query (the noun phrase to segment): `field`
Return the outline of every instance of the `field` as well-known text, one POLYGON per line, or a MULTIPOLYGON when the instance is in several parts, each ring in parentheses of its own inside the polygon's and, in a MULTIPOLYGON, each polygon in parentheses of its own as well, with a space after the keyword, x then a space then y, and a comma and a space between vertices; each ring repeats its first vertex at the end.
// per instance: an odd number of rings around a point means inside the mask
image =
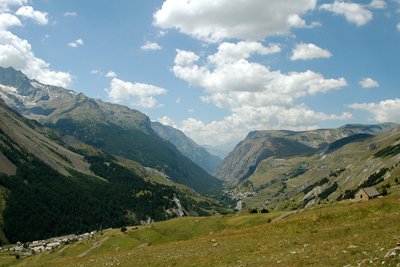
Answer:
POLYGON ((396 193, 386 197, 363 203, 343 202, 336 204, 317 206, 311 209, 296 211, 285 218, 284 213, 252 214, 177 219, 134 228, 129 226, 127 233, 121 233, 120 229, 105 230, 103 234, 98 234, 94 239, 65 246, 53 252, 44 253, 28 258, 16 260, 14 256, 7 253, 0 254, 0 266, 347 266, 400 266, 400 251, 395 258, 384 258, 389 250, 395 248, 400 239, 400 195, 396 193))

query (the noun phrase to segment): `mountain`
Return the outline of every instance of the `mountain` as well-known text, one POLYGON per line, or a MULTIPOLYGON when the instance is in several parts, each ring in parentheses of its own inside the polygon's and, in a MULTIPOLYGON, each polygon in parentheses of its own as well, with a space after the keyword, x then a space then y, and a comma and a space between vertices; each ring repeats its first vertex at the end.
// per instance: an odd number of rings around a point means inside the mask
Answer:
POLYGON ((164 125, 158 122, 152 122, 151 125, 152 129, 163 139, 173 144, 182 154, 190 159, 211 174, 213 173, 222 160, 218 157, 210 154, 206 149, 200 146, 187 136, 181 131, 169 126, 164 125))
POLYGON ((222 145, 214 144, 213 146, 209 145, 203 145, 204 148, 210 153, 217 156, 222 159, 223 159, 232 151, 236 144, 235 142, 234 144, 222 145))
POLYGON ((392 129, 398 125, 391 123, 386 123, 375 125, 346 125, 336 129, 322 129, 310 131, 304 131, 300 132, 292 131, 256 131, 249 133, 247 137, 237 145, 234 149, 223 161, 217 169, 215 174, 218 178, 235 183, 245 180, 252 175, 261 161, 271 157, 285 157, 299 155, 308 155, 328 148, 330 144, 340 139, 356 134, 372 134, 372 135, 392 129))
POLYGON ((266 158, 259 163, 254 173, 236 187, 237 192, 253 192, 254 197, 243 201, 249 206, 266 206, 270 209, 297 209, 320 203, 333 202, 353 198, 355 193, 361 188, 375 186, 383 195, 393 185, 398 184, 400 177, 400 127, 374 135, 357 134, 344 138, 332 143, 327 149, 310 154, 287 156, 278 156, 266 158))
POLYGON ((36 120, 50 128, 58 129, 66 135, 73 136, 86 143, 113 155, 120 156, 138 162, 144 166, 153 168, 166 174, 174 181, 188 186, 203 194, 213 194, 219 191, 221 187, 221 182, 183 155, 170 143, 160 138, 152 128, 149 118, 141 112, 116 104, 112 104, 88 97, 60 87, 45 85, 27 77, 23 73, 12 68, 0 68, 0 95, 8 105, 28 118, 36 120))
POLYGON ((135 162, 126 159, 114 157, 88 145, 75 140, 73 145, 64 143, 63 135, 54 130, 45 128, 35 121, 30 121, 10 108, 0 99, 0 243, 35 240, 47 238, 53 236, 90 231, 104 228, 138 224, 148 218, 158 221, 183 215, 209 215, 218 210, 223 211, 214 200, 206 199, 187 187, 174 183, 165 175, 153 169, 146 168, 135 162))

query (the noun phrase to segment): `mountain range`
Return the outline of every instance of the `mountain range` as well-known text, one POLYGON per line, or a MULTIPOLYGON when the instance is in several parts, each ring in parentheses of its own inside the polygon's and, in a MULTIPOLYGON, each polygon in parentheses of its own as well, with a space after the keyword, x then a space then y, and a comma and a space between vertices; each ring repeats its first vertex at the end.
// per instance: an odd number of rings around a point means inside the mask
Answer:
POLYGON ((373 135, 391 130, 399 125, 392 123, 384 123, 376 125, 347 125, 334 129, 322 129, 298 132, 294 131, 256 131, 250 132, 246 138, 238 144, 219 166, 215 173, 218 178, 235 183, 245 180, 252 175, 261 161, 271 157, 284 157, 304 155, 304 156, 323 151, 329 148, 331 144, 341 139, 358 134, 368 134, 373 135))
POLYGON ((150 120, 145 114, 127 107, 90 98, 82 94, 78 94, 73 91, 58 87, 43 84, 29 78, 21 72, 11 68, 0 68, 0 95, 9 106, 30 119, 36 120, 47 127, 59 130, 66 136, 72 136, 86 143, 113 155, 117 155, 138 162, 144 166, 153 168, 168 175, 175 182, 186 185, 201 193, 212 194, 218 192, 222 185, 221 181, 211 175, 181 153, 174 145, 160 137, 153 129, 150 120))
POLYGON ((108 154, 73 137, 67 143, 64 135, 53 129, 46 128, 35 121, 30 120, 13 111, 0 98, 0 242, 2 243, 42 239, 58 235, 88 231, 131 224, 138 224, 143 220, 163 220, 184 215, 209 215, 219 210, 223 212, 217 201, 205 198, 186 186, 174 182, 166 175, 155 169, 145 167, 134 161, 108 154))
MULTIPOLYGON (((238 148, 252 144, 255 157, 251 159, 258 164, 252 166, 252 171, 245 176, 236 177, 236 180, 229 180, 234 196, 238 192, 251 192, 253 197, 243 199, 243 203, 250 207, 265 207, 278 210, 287 209, 298 209, 321 203, 332 202, 354 198, 355 193, 361 188, 375 186, 383 195, 393 185, 398 183, 400 176, 400 127, 395 124, 387 123, 378 125, 349 125, 331 130, 321 130, 297 133, 291 132, 272 132, 253 133, 237 147, 237 152, 243 151, 238 148), (256 149, 263 145, 264 154, 256 149), (297 142, 301 142, 302 145, 311 144, 303 149, 297 142), (284 142, 285 135, 289 138, 289 142, 284 142), (308 134, 314 138, 303 138, 308 134), (283 152, 279 149, 284 149, 292 153, 283 152), (259 155, 268 155, 261 159, 259 155), (343 138, 336 140, 339 136, 344 136, 343 138), (294 149, 290 149, 294 141, 294 149), (280 139, 276 142, 277 134, 280 139), (332 143, 324 143, 328 141, 332 143)), ((247 159, 252 158, 247 154, 247 159)), ((232 154, 229 158, 234 158, 232 154)))

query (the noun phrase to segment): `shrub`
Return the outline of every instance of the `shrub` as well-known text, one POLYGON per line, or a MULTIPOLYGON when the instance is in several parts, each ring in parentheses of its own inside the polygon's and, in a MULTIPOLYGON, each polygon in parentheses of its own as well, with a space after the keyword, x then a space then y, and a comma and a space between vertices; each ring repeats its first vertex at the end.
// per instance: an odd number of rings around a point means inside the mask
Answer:
POLYGON ((20 259, 20 255, 18 254, 15 255, 16 260, 19 260, 20 259))
POLYGON ((266 208, 262 208, 261 211, 261 213, 269 213, 269 210, 266 208))
POLYGON ((249 208, 249 211, 251 214, 258 213, 258 212, 257 208, 249 208))
POLYGON ((122 233, 126 233, 127 231, 127 229, 124 225, 122 228, 121 226, 121 231, 122 233))

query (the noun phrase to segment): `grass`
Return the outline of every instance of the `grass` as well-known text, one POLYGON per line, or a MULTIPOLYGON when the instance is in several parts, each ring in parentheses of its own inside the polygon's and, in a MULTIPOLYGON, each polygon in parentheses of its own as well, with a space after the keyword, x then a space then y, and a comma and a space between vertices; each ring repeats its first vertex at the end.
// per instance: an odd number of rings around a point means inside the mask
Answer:
POLYGON ((125 235, 118 229, 105 230, 103 235, 98 235, 92 240, 70 245, 51 253, 44 253, 25 259, 16 260, 8 255, 0 255, 0 266, 158 266, 344 266, 348 264, 355 266, 383 266, 397 266, 400 262, 400 256, 394 259, 385 259, 384 257, 388 250, 394 248, 400 240, 400 194, 393 194, 386 197, 363 203, 344 202, 317 206, 310 209, 299 211, 285 220, 268 223, 268 219, 275 218, 283 213, 237 215, 178 219, 142 226, 137 229, 129 227, 125 235), (90 252, 79 258, 85 251, 90 252))

